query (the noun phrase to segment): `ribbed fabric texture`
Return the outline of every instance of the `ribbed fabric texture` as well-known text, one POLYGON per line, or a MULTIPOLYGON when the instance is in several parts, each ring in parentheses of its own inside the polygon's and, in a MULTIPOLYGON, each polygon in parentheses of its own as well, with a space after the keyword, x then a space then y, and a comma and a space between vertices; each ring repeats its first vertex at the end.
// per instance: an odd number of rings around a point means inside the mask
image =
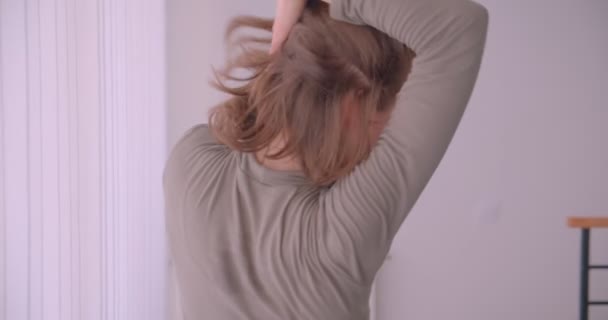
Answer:
POLYGON ((172 149, 163 175, 166 209, 166 225, 185 319, 243 320, 248 319, 273 320, 299 319, 324 320, 361 320, 369 318, 368 301, 372 282, 388 251, 395 234, 427 184, 443 156, 456 130, 469 99, 480 68, 488 24, 488 11, 477 3, 466 0, 331 0, 330 15, 335 19, 357 24, 368 24, 401 41, 416 52, 412 73, 403 88, 391 120, 369 157, 348 176, 338 181, 330 188, 314 188, 300 172, 276 171, 260 165, 251 154, 234 151, 216 141, 205 124, 196 125, 186 132, 172 149))

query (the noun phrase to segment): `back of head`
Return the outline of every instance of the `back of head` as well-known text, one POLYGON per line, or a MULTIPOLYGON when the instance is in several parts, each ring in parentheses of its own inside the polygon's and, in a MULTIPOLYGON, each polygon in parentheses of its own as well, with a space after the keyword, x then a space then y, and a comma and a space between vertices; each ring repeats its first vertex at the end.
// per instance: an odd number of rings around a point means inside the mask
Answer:
MULTIPOLYGON (((251 36, 238 38, 235 44, 241 49, 235 59, 229 62, 226 70, 216 73, 215 87, 231 95, 229 99, 212 110, 209 122, 211 130, 218 140, 237 150, 244 152, 255 152, 267 147, 274 139, 281 136, 285 139, 285 148, 268 157, 276 159, 292 156, 298 159, 306 175, 318 186, 328 185, 350 172, 356 165, 367 157, 372 147, 366 127, 373 112, 390 111, 411 67, 412 54, 403 44, 368 26, 358 26, 335 20, 330 17, 328 5, 319 1, 310 1, 300 20, 294 27, 281 49, 277 53, 268 54, 270 39, 251 36), (344 105, 347 97, 354 97, 357 121, 346 124, 344 120, 344 105), (238 77, 233 74, 241 68, 248 72, 247 77, 238 77), (239 83, 231 86, 228 82, 239 83)), ((237 17, 231 23, 226 33, 229 38, 245 26, 271 33, 272 21, 253 17, 237 17)))

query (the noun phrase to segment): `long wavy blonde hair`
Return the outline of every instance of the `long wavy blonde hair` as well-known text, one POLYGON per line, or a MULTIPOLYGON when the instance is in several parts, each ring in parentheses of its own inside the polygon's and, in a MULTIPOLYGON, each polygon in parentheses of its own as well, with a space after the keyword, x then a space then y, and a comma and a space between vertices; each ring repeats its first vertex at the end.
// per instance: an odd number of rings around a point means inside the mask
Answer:
POLYGON ((241 152, 256 152, 265 148, 280 135, 285 137, 286 141, 284 148, 266 157, 274 160, 293 155, 299 162, 305 174, 318 186, 326 186, 347 174, 360 162, 368 156, 372 147, 366 126, 374 112, 391 111, 397 95, 411 69, 413 54, 407 47, 372 27, 355 25, 330 18, 328 5, 319 1, 309 1, 300 21, 294 26, 280 51, 268 54, 273 21, 252 16, 240 16, 233 19, 227 29, 226 36, 229 41, 241 30, 249 28, 267 33, 268 37, 253 35, 240 36, 232 44, 232 49, 237 49, 239 53, 229 60, 225 69, 216 72, 216 78, 213 85, 230 96, 227 100, 211 110, 209 124, 213 135, 221 142, 241 152), (350 94, 356 95, 360 129, 355 132, 347 132, 343 119, 343 99, 350 94), (246 76, 235 75, 239 70, 246 76))

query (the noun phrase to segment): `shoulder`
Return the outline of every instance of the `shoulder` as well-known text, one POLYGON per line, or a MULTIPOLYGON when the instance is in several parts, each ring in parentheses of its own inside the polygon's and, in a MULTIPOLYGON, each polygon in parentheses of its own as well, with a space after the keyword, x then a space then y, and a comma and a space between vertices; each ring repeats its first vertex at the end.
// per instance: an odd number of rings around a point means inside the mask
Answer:
POLYGON ((206 168, 208 168, 223 156, 229 154, 229 147, 219 142, 213 135, 208 124, 201 123, 193 126, 188 129, 181 135, 170 149, 163 171, 163 181, 166 187, 169 184, 173 185, 184 182, 206 168))
POLYGON ((184 131, 184 132, 177 140, 172 150, 173 151, 185 145, 206 145, 219 143, 213 136, 210 129, 208 124, 204 123, 200 123, 195 125, 184 131))
POLYGON ((204 123, 200 123, 192 126, 181 135, 170 149, 169 158, 174 157, 186 156, 187 154, 197 153, 214 150, 225 150, 229 148, 217 140, 213 134, 208 124, 204 123))

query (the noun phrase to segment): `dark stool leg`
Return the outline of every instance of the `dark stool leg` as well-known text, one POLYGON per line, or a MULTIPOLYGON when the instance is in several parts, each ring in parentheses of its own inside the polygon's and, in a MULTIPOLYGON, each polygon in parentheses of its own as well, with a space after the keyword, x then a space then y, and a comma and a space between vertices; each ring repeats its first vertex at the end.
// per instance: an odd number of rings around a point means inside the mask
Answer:
POLYGON ((590 243, 589 236, 590 232, 589 229, 582 229, 581 261, 580 288, 580 298, 579 302, 580 306, 580 320, 588 320, 588 305, 589 301, 588 297, 589 273, 589 259, 590 243))

